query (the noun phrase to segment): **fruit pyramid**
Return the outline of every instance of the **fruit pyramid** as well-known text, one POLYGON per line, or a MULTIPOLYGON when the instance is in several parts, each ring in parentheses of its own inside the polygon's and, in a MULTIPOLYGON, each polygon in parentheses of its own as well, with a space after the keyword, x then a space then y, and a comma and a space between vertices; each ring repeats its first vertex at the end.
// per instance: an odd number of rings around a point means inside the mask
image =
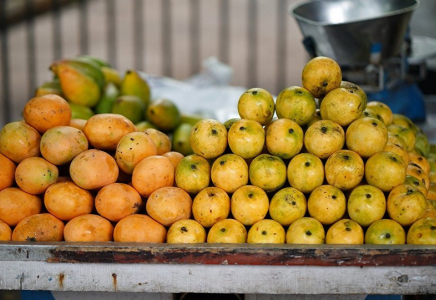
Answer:
MULTIPOLYGON (((365 92, 356 84, 342 80, 341 69, 335 61, 326 57, 316 57, 308 62, 302 72, 302 85, 286 87, 275 99, 263 88, 251 88, 240 96, 237 107, 240 117, 221 122, 213 119, 200 119, 184 130, 191 151, 184 154, 176 150, 167 131, 154 128, 141 128, 124 115, 111 112, 97 113, 85 120, 71 118, 71 101, 59 95, 44 93, 29 100, 23 110, 24 120, 5 124, 0 133, 0 241, 33 241, 185 243, 360 244, 436 244, 436 153, 423 131, 406 116, 394 113, 383 102, 367 101, 365 92)), ((55 65, 59 74, 72 66, 80 70, 80 62, 55 65)), ((150 114, 155 124, 172 124, 171 120, 162 120, 150 114)))

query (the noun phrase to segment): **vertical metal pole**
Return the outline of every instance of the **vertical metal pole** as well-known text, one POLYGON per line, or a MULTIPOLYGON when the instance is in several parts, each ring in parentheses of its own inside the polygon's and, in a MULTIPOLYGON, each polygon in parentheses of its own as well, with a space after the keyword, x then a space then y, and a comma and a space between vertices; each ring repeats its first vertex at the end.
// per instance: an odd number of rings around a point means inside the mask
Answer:
POLYGON ((171 14, 171 5, 170 0, 161 0, 162 10, 162 14, 161 18, 162 22, 162 28, 163 32, 162 39, 163 64, 163 75, 171 77, 172 75, 172 45, 171 14))
POLYGON ((257 45, 258 47, 257 38, 257 23, 258 19, 257 10, 257 0, 248 0, 248 30, 247 35, 248 39, 247 44, 248 42, 247 77, 247 87, 252 88, 257 86, 257 45))
POLYGON ((228 64, 229 62, 229 30, 230 26, 229 21, 230 21, 229 12, 229 0, 221 0, 220 3, 220 18, 219 23, 220 21, 219 28, 219 56, 221 61, 228 64))
POLYGON ((36 85, 36 74, 35 43, 34 19, 33 1, 31 0, 26 0, 26 23, 27 45, 27 53, 28 79, 29 99, 34 97, 36 85))
POLYGON ((80 11, 79 19, 79 23, 80 45, 80 53, 83 54, 89 54, 89 47, 88 26, 89 28, 88 22, 88 18, 87 1, 85 0, 79 0, 79 13, 80 11))
POLYGON ((191 61, 191 74, 196 74, 200 69, 200 37, 200 0, 190 0, 190 39, 191 43, 190 47, 191 61))
POLYGON ((143 45, 144 38, 143 23, 143 0, 135 0, 133 8, 133 29, 134 33, 133 40, 134 46, 133 44, 134 54, 133 52, 134 58, 134 64, 136 69, 142 70, 144 66, 144 61, 143 54, 144 56, 143 45))
POLYGON ((116 20, 115 5, 115 1, 113 0, 108 0, 106 1, 107 5, 106 7, 107 9, 107 21, 106 23, 107 33, 108 60, 109 62, 115 69, 116 67, 117 50, 116 45, 117 40, 116 27, 116 20))
POLYGON ((286 48, 287 34, 287 29, 286 25, 287 15, 286 13, 287 9, 287 0, 278 0, 277 11, 277 64, 276 89, 276 94, 280 93, 286 87, 287 65, 287 57, 286 53, 287 47, 286 48))
POLYGON ((52 0, 53 10, 53 15, 52 13, 53 21, 53 44, 54 48, 53 51, 54 55, 54 59, 52 60, 57 60, 61 58, 62 56, 62 50, 61 29, 61 17, 60 0, 52 0))
POLYGON ((12 117, 10 98, 9 64, 9 60, 8 33, 8 26, 7 22, 5 9, 7 0, 0 0, 0 4, 2 9, 0 11, 0 28, 1 38, 0 36, 1 43, 1 47, 2 55, 1 59, 2 67, 2 77, 3 101, 3 105, 4 109, 2 110, 3 116, 5 123, 11 122, 11 115, 12 117))

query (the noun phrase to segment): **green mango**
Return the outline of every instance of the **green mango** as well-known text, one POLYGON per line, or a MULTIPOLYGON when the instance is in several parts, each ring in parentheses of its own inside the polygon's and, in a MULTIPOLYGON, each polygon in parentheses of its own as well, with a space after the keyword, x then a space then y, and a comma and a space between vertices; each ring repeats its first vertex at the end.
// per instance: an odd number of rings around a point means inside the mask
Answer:
POLYGON ((171 101, 167 99, 158 99, 150 104, 147 109, 146 114, 146 119, 156 125, 158 129, 164 132, 168 132, 174 130, 180 123, 181 116, 178 107, 171 101))
POLYGON ((70 102, 69 101, 69 105, 72 113, 72 119, 82 119, 87 120, 93 116, 95 114, 93 110, 90 108, 86 106, 81 105, 70 102))
POLYGON ((173 131, 172 140, 172 151, 175 151, 180 153, 186 156, 190 155, 194 153, 191 147, 190 140, 190 135, 193 125, 192 125, 188 123, 182 123, 173 131))
POLYGON ((143 102, 146 108, 150 105, 150 89, 148 84, 146 80, 138 71, 134 70, 127 70, 124 77, 121 82, 121 95, 131 95, 139 97, 143 102))
POLYGON ((130 120, 134 124, 139 122, 143 119, 145 107, 143 103, 139 97, 131 95, 122 95, 117 98, 112 107, 112 113, 119 114, 124 116, 130 120))
POLYGON ((95 112, 99 114, 106 113, 111 113, 113 105, 117 99, 119 95, 120 91, 119 90, 115 84, 111 82, 110 82, 105 85, 105 87, 103 90, 103 94, 100 100, 95 108, 95 112))
POLYGON ((35 97, 41 96, 49 94, 55 94, 60 96, 63 97, 59 79, 53 79, 52 81, 48 81, 43 83, 43 84, 36 88, 35 93, 35 97))
POLYGON ((180 119, 180 123, 187 123, 193 125, 194 125, 199 121, 205 118, 200 115, 196 114, 192 114, 184 113, 182 111, 180 119))

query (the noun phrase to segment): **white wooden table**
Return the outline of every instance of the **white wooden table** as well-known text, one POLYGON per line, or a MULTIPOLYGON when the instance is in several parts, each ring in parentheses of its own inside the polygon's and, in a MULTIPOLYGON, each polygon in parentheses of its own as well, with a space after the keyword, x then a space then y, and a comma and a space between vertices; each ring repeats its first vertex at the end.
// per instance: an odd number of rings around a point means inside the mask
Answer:
POLYGON ((415 246, 411 245, 393 246, 343 246, 323 245, 319 246, 287 245, 221 245, 207 244, 195 245, 88 243, 23 243, 8 242, 0 244, 0 290, 98 291, 113 292, 181 293, 185 292, 200 293, 280 294, 436 294, 436 246, 415 246))

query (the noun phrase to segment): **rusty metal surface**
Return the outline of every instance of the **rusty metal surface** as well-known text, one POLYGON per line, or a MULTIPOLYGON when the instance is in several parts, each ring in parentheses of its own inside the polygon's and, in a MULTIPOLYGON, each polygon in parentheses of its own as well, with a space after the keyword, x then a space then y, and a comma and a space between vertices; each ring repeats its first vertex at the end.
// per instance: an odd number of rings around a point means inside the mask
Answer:
POLYGON ((202 244, 198 245, 145 244, 129 243, 124 244, 108 243, 26 243, 6 242, 0 244, 0 261, 45 261, 51 263, 100 263, 123 264, 191 264, 214 265, 279 265, 294 266, 436 266, 436 246, 420 246, 414 245, 386 246, 364 245, 355 246, 321 245, 312 246, 306 245, 251 245, 247 244, 233 245, 202 244))

